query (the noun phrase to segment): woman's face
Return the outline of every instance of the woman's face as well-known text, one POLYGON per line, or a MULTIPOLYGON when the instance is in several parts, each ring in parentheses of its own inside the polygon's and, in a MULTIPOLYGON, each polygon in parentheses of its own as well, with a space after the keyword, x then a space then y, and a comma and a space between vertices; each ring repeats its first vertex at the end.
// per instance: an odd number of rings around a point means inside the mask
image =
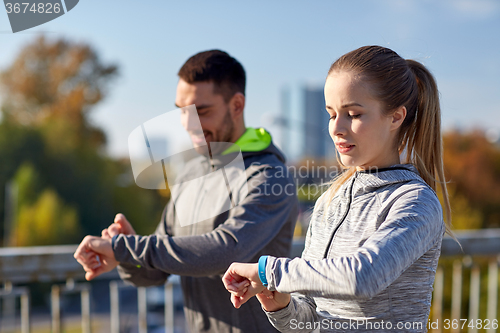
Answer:
MULTIPOLYGON (((395 146, 395 140, 398 128, 402 120, 397 112, 393 115, 387 116, 382 113, 382 103, 374 98, 370 86, 361 77, 344 71, 331 73, 326 81, 324 91, 327 111, 330 115, 329 132, 340 155, 342 163, 346 166, 355 167, 359 170, 373 168, 381 168, 400 163, 398 151, 395 146)), ((406 114, 406 110, 402 107, 404 113, 403 118, 406 114)))

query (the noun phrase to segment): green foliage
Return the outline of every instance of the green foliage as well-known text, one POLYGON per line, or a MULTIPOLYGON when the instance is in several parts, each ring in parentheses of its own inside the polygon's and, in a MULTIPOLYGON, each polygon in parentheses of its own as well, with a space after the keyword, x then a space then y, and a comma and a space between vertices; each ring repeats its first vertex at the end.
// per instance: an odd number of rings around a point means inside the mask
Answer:
MULTIPOLYGON (((5 186, 14 176, 18 169, 23 163, 28 162, 35 166, 40 165, 44 163, 45 147, 43 140, 39 132, 32 128, 27 128, 5 120, 0 125, 0 216, 2 222, 5 215, 5 186)), ((1 229, 2 233, 3 236, 3 229, 1 229)))
POLYGON ((26 46, 9 68, 0 74, 0 85, 2 98, 0 133, 0 222, 5 215, 5 185, 13 179, 18 186, 17 222, 10 240, 20 245, 46 245, 78 242, 87 234, 100 235, 102 229, 113 223, 114 215, 119 212, 125 213, 138 232, 152 232, 159 219, 165 200, 157 192, 139 189, 129 177, 128 185, 123 186, 122 177, 130 173, 130 161, 114 161, 102 154, 106 135, 89 120, 89 115, 95 105, 105 98, 109 84, 118 72, 117 65, 102 63, 96 52, 88 45, 61 39, 51 40, 41 37, 26 46))
POLYGON ((156 227, 159 221, 160 221, 162 209, 166 202, 154 191, 139 188, 134 184, 124 187, 115 187, 114 198, 114 205, 118 209, 115 211, 124 214, 131 223, 138 234, 145 235, 154 233, 156 227))
POLYGON ((130 173, 130 164, 128 160, 116 161, 104 157, 94 149, 83 148, 56 153, 47 148, 42 134, 36 129, 5 122, 0 125, 0 159, 5 163, 0 163, 0 190, 1 198, 0 205, 1 217, 4 217, 5 186, 8 181, 13 179, 18 186, 18 224, 15 228, 15 235, 9 237, 19 245, 59 244, 79 241, 86 234, 100 235, 101 230, 113 223, 114 215, 119 212, 124 213, 134 225, 137 232, 144 234, 152 233, 160 218, 162 209, 168 199, 161 196, 155 191, 142 189, 136 186, 130 173), (52 233, 50 238, 42 232, 37 231, 38 237, 30 237, 23 235, 23 231, 39 230, 41 226, 46 226, 45 231, 57 227, 62 233, 52 233), (129 178, 125 187, 119 180, 125 176, 129 178), (15 138, 10 145, 10 139, 15 138), (54 221, 49 223, 51 217, 54 221))
POLYGON ((78 215, 76 209, 66 205, 63 201, 53 189, 46 189, 42 190, 41 186, 42 182, 38 173, 31 163, 24 163, 19 169, 14 177, 14 185, 17 189, 16 212, 16 223, 13 227, 9 236, 9 245, 22 246, 47 245, 58 244, 68 244, 79 240, 81 232, 78 220, 78 215))
POLYGON ((30 205, 34 203, 37 199, 39 193, 41 189, 41 181, 40 176, 35 169, 32 163, 26 162, 20 166, 14 177, 14 183, 17 188, 17 206, 20 207, 30 205))
POLYGON ((25 205, 20 207, 18 215, 16 227, 11 242, 19 246, 51 245, 58 244, 72 244, 78 242, 81 238, 81 232, 76 209, 66 205, 54 190, 48 189, 43 191, 37 201, 32 205, 25 205))

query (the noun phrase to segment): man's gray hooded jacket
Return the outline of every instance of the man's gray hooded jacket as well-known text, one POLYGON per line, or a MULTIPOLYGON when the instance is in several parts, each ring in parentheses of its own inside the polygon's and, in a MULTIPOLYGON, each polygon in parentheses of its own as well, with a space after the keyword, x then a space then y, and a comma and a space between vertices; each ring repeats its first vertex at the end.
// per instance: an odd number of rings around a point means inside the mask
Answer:
MULTIPOLYGON (((176 191, 167 205, 154 236, 120 235, 113 237, 113 248, 116 259, 121 263, 118 268, 121 278, 137 286, 162 285, 171 273, 180 275, 184 299, 184 306, 189 332, 275 332, 256 298, 236 310, 230 302, 230 296, 220 278, 232 262, 257 262, 260 255, 289 256, 294 227, 298 212, 295 186, 284 165, 284 155, 271 143, 265 150, 253 152, 243 152, 245 182, 225 188, 217 193, 203 190, 191 191, 181 188, 176 191), (204 210, 219 204, 222 198, 227 199, 229 192, 230 202, 240 202, 236 206, 214 217, 198 222, 197 217, 204 210), (179 221, 178 207, 175 203, 178 197, 187 195, 191 199, 182 205, 182 216, 189 216, 190 222, 179 221)), ((230 154, 219 159, 200 157, 188 162, 177 184, 183 184, 207 174, 224 168, 227 177, 232 172, 226 161, 236 155, 230 154)))

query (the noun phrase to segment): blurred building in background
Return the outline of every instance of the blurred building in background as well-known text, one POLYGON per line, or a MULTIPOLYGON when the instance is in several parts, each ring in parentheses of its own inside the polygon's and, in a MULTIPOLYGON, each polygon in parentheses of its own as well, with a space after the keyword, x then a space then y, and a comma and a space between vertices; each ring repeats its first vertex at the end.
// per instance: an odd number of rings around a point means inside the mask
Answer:
POLYGON ((281 92, 280 105, 280 114, 266 119, 265 123, 271 123, 270 129, 273 134, 278 146, 284 151, 290 162, 294 163, 304 159, 312 159, 317 162, 335 159, 335 149, 328 131, 329 116, 325 109, 325 102, 323 89, 322 85, 301 84, 296 86, 288 87, 284 87, 281 92))
POLYGON ((303 99, 303 117, 304 121, 303 125, 304 137, 303 156, 309 158, 327 159, 332 148, 332 141, 329 135, 328 130, 329 116, 325 109, 325 101, 323 87, 312 87, 306 86, 302 88, 303 99))

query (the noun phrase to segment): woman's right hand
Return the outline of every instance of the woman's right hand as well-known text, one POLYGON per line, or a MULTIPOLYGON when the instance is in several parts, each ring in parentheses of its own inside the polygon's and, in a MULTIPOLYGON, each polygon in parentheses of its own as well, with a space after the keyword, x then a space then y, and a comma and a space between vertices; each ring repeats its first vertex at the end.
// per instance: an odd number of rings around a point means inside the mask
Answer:
POLYGON ((263 293, 256 294, 256 296, 259 301, 264 309, 268 312, 272 312, 280 310, 288 306, 291 300, 291 295, 284 293, 280 293, 276 291, 272 291, 272 297, 265 296, 267 295, 263 293))

